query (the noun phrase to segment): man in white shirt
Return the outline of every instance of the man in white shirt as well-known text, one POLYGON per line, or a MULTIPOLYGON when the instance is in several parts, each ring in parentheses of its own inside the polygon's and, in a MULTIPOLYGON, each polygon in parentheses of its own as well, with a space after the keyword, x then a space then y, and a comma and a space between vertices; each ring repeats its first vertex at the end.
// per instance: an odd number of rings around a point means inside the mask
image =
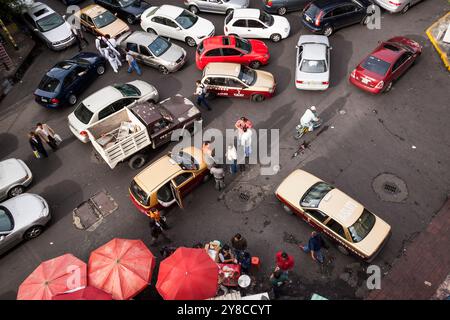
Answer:
POLYGON ((315 122, 319 121, 319 118, 317 117, 316 108, 315 106, 311 106, 311 107, 307 109, 301 118, 300 122, 303 127, 308 127, 309 132, 310 131, 313 131, 315 122))
POLYGON ((243 129, 243 132, 240 138, 240 145, 244 147, 245 158, 246 157, 250 157, 251 152, 252 152, 251 148, 252 138, 252 133, 251 129, 247 129, 245 126, 243 129))

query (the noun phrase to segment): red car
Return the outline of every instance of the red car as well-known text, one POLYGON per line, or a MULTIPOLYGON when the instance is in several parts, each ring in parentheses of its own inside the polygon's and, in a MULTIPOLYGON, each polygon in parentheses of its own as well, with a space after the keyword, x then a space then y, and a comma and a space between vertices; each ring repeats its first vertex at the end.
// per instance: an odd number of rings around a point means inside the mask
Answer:
POLYGON ((259 40, 250 40, 241 38, 234 36, 216 36, 205 39, 198 47, 196 53, 196 65, 202 71, 206 65, 211 62, 228 62, 248 65, 254 69, 267 64, 270 57, 268 49, 265 43, 259 40))
POLYGON ((395 81, 410 68, 418 56, 421 54, 422 48, 419 43, 404 37, 395 37, 385 42, 383 42, 353 70, 349 78, 350 82, 361 89, 371 93, 376 94, 383 92, 388 92, 392 87, 394 81, 395 81))

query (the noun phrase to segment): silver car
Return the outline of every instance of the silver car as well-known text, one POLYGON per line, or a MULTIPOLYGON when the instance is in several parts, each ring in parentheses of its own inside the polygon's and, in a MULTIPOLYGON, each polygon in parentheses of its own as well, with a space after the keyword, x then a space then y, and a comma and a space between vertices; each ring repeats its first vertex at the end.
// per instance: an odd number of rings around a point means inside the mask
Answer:
POLYGON ((375 4, 376 4, 385 9, 393 13, 397 13, 400 12, 403 14, 407 12, 410 8, 410 7, 423 0, 374 0, 375 4))
POLYGON ((64 18, 48 6, 40 2, 35 2, 33 5, 29 6, 23 14, 24 21, 33 32, 46 43, 49 48, 53 50, 62 50, 70 46, 75 43, 75 38, 72 33, 69 23, 64 20, 64 18))
POLYGON ((249 6, 249 0, 184 0, 184 3, 189 9, 192 13, 196 14, 199 12, 206 12, 224 14, 228 15, 230 13, 235 9, 246 8, 249 6))
POLYGON ((33 239, 41 234, 46 224, 50 221, 51 217, 48 204, 43 198, 37 195, 28 193, 25 193, 8 200, 0 204, 0 255, 4 253, 22 241, 33 239))
POLYGON ((12 159, 5 160, 0 162, 0 201, 8 197, 14 197, 19 195, 23 193, 26 187, 29 186, 32 181, 33 177, 31 172, 25 163, 21 160, 12 158, 12 159))
POLYGON ((166 74, 176 71, 182 67, 186 61, 186 51, 181 47, 158 35, 141 31, 136 31, 132 33, 124 35, 118 39, 118 44, 124 49, 129 49, 131 53, 139 62, 158 69, 161 73, 166 74))

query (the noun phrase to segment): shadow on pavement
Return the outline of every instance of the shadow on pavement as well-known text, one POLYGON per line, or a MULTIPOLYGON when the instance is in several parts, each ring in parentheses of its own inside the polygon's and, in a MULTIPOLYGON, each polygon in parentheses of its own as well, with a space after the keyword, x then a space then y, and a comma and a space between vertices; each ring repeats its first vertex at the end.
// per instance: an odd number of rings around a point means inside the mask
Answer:
POLYGON ((16 136, 12 134, 8 133, 0 133, 0 159, 5 158, 8 156, 16 150, 18 146, 18 140, 16 136))

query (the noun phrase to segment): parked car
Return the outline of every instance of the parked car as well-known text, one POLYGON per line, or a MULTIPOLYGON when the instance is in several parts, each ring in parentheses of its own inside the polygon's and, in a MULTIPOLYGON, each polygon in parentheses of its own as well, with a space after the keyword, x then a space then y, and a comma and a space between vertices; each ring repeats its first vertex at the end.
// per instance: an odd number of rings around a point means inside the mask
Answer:
POLYGON ((29 240, 35 238, 40 235, 51 218, 48 204, 43 198, 37 195, 28 193, 23 193, 0 204, 0 255, 3 254, 16 245, 24 240, 29 240))
POLYGON ((330 52, 331 48, 327 37, 319 35, 303 35, 299 37, 297 48, 295 78, 295 82, 297 89, 308 90, 325 90, 329 87, 330 71, 330 52))
POLYGON ((214 35, 215 29, 213 24, 209 21, 196 15, 185 9, 176 6, 168 5, 163 5, 161 6, 155 6, 150 8, 145 11, 141 18, 141 26, 143 30, 152 33, 162 36, 171 38, 186 42, 186 44, 192 47, 197 45, 206 38, 214 35))
POLYGON ((349 79, 352 84, 365 91, 375 94, 390 91, 394 82, 410 68, 421 53, 422 47, 416 41, 403 37, 395 37, 384 42, 380 43, 378 47, 361 62, 352 72, 349 79))
POLYGON ((81 25, 81 29, 85 32, 87 31, 95 35, 99 35, 104 36, 108 34, 113 38, 118 38, 123 34, 129 31, 129 27, 125 22, 118 18, 112 13, 108 10, 100 6, 101 5, 92 4, 76 12, 74 15, 81 25))
POLYGON ((207 179, 207 175, 209 171, 206 163, 203 158, 203 154, 201 150, 194 147, 188 147, 175 154, 171 153, 152 163, 137 175, 133 179, 129 188, 130 197, 133 203, 139 211, 145 214, 151 209, 155 208, 160 210, 171 206, 176 203, 183 208, 182 199, 203 181, 207 179))
POLYGON ((45 74, 34 93, 36 102, 43 106, 51 108, 57 108, 66 105, 76 105, 79 96, 93 81, 105 73, 106 62, 105 58, 97 54, 89 52, 81 52, 70 59, 59 62, 45 74))
POLYGON ((280 16, 284 15, 288 12, 290 12, 304 9, 305 5, 306 5, 312 0, 262 0, 264 12, 265 10, 267 13, 276 14, 280 15, 280 16))
POLYGON ((19 195, 23 193, 27 187, 31 184, 33 177, 31 172, 27 165, 23 161, 19 159, 12 158, 6 160, 0 161, 0 201, 9 197, 14 197, 19 195))
POLYGON ((227 14, 231 13, 234 9, 245 8, 249 7, 249 0, 184 0, 184 3, 192 13, 197 14, 201 11, 202 12, 218 13, 223 14, 227 14))
POLYGON ((144 64, 158 69, 161 73, 166 74, 177 71, 185 64, 187 56, 186 51, 181 47, 158 35, 136 30, 135 32, 126 34, 117 40, 117 42, 124 50, 129 49, 131 54, 140 62, 144 64))
POLYGON ((376 4, 388 11, 392 13, 397 13, 399 12, 403 14, 407 12, 410 8, 412 6, 423 0, 374 0, 375 4, 376 4))
POLYGON ((143 12, 150 7, 150 4, 145 1, 141 0, 94 0, 95 3, 107 9, 118 16, 120 18, 126 20, 130 24, 134 24, 140 21, 140 18, 143 12))
POLYGON ((305 27, 314 33, 318 33, 329 36, 339 29, 358 23, 366 24, 370 22, 370 12, 372 11, 367 9, 373 4, 368 0, 314 0, 304 8, 302 15, 302 22, 305 27))
POLYGON ((269 39, 275 42, 277 42, 288 37, 290 32, 290 25, 288 21, 285 17, 271 15, 258 9, 236 9, 226 17, 225 21, 224 30, 224 35, 236 35, 245 38, 256 38, 269 39))
POLYGON ((137 103, 145 101, 151 101, 155 103, 159 100, 159 96, 155 87, 141 80, 136 80, 123 84, 116 84, 108 86, 92 94, 81 102, 76 108, 68 117, 69 127, 72 132, 78 139, 84 143, 90 142, 86 130, 90 125, 125 107, 130 107, 137 103))
POLYGON ((209 95, 249 98, 253 101, 257 102, 261 102, 274 95, 276 83, 272 74, 264 71, 252 69, 244 65, 233 63, 210 63, 203 69, 203 77, 201 81, 205 87, 209 95))
POLYGON ((206 39, 197 47, 196 56, 196 65, 201 71, 209 62, 230 62, 248 65, 255 69, 267 64, 270 57, 269 50, 266 44, 259 40, 249 40, 233 36, 216 36, 206 39))
POLYGON ((384 221, 365 208, 359 203, 335 187, 307 172, 297 169, 284 179, 275 192, 276 197, 282 202, 285 210, 299 216, 314 228, 321 232, 337 243, 338 249, 345 254, 352 253, 369 262, 375 258, 389 238, 392 228, 384 221))
POLYGON ((28 7, 23 14, 23 18, 26 24, 33 32, 39 38, 52 50, 62 50, 74 44, 76 40, 71 31, 69 23, 65 21, 63 17, 47 5, 40 2, 35 2, 28 7))

